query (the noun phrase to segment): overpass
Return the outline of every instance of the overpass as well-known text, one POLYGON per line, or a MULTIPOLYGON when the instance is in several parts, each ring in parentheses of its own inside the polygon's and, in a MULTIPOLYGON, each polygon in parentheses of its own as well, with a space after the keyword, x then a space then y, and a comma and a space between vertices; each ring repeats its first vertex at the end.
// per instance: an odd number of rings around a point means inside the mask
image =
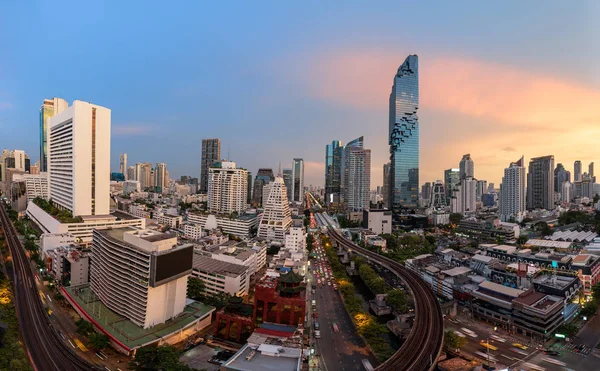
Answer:
POLYGON ((410 290, 415 302, 415 317, 413 326, 403 344, 392 357, 375 369, 379 371, 432 371, 435 367, 443 345, 444 328, 442 310, 436 297, 428 285, 415 273, 393 260, 358 246, 344 237, 333 228, 328 228, 328 234, 335 247, 342 247, 349 251, 365 257, 370 261, 374 262, 388 269, 402 280, 410 290))

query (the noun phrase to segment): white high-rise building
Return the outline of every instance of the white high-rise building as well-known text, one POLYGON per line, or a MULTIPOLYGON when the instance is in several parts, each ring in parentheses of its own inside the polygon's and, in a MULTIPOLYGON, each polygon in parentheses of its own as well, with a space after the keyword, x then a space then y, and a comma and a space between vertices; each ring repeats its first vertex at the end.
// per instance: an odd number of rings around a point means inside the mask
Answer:
POLYGON ((470 177, 461 180, 453 192, 453 196, 451 200, 451 212, 456 213, 471 213, 476 211, 476 194, 477 180, 470 177))
POLYGON ((49 119, 48 136, 48 171, 50 190, 50 197, 55 204, 72 212, 73 216, 98 215, 109 215, 110 179, 110 149, 111 127, 111 109, 76 100, 73 105, 49 119))
POLYGON ((263 201, 264 211, 261 215, 261 219, 259 224, 257 236, 264 239, 285 242, 285 235, 292 223, 291 214, 289 207, 287 196, 287 191, 282 177, 278 176, 274 181, 270 183, 270 190, 268 198, 263 201))
POLYGON ((292 195, 291 201, 299 203, 303 203, 304 195, 304 163, 303 159, 298 158, 294 158, 292 165, 292 187, 291 191, 292 195))
POLYGON ((464 154, 459 164, 460 178, 460 179, 469 178, 473 178, 474 176, 474 161, 471 159, 470 154, 464 154))
POLYGON ((570 202, 573 198, 572 187, 572 183, 568 181, 564 181, 561 186, 561 200, 564 202, 570 202))
POLYGON ((511 220, 511 219, 519 222, 523 219, 526 208, 526 194, 525 190, 526 178, 524 162, 524 158, 522 157, 516 162, 512 162, 508 168, 505 168, 500 190, 500 195, 499 210, 501 221, 505 222, 511 220))
POLYGON ((193 244, 179 245, 176 236, 149 230, 129 228, 115 228, 103 230, 94 229, 91 270, 91 287, 102 303, 110 309, 141 327, 148 328, 162 323, 182 313, 186 304, 187 280, 192 272, 193 254, 193 244))
POLYGON ((127 162, 127 153, 126 155, 125 153, 120 155, 120 173, 124 175, 126 181, 128 179, 127 175, 128 177, 127 169, 128 171, 127 162))
POLYGON ((345 185, 345 200, 349 212, 360 212, 364 210, 369 210, 370 204, 370 180, 371 158, 371 150, 357 147, 347 151, 348 160, 347 163, 347 182, 345 185))
POLYGON ((168 186, 168 173, 166 168, 166 164, 162 163, 157 163, 155 167, 154 176, 154 186, 160 188, 162 191, 162 189, 166 189, 168 186))
POLYGON ((27 202, 32 201, 35 197, 40 197, 46 200, 50 199, 49 198, 48 185, 48 180, 47 173, 42 173, 38 174, 23 174, 22 176, 25 181, 26 187, 27 202))
POLYGON ((236 212, 241 213, 247 209, 247 195, 248 189, 247 185, 248 179, 248 171, 241 168, 236 168, 235 162, 217 162, 208 169, 208 208, 210 212, 219 213, 229 213, 236 212))
POLYGON ((126 181, 127 180, 137 181, 136 171, 136 167, 134 166, 129 166, 127 169, 126 181))

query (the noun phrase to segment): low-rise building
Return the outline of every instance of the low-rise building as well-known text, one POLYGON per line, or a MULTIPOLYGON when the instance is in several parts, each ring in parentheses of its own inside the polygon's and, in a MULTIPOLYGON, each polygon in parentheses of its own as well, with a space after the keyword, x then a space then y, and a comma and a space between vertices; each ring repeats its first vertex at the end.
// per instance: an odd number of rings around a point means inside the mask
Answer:
POLYGON ((48 251, 47 254, 48 259, 47 262, 48 271, 54 278, 58 282, 63 286, 70 286, 74 287, 87 284, 89 283, 89 266, 90 262, 88 253, 83 252, 77 249, 66 246, 64 247, 58 247, 48 251))
POLYGON ((517 236, 514 226, 508 226, 504 225, 497 219, 489 221, 487 220, 481 220, 474 218, 467 218, 460 221, 457 231, 466 234, 479 241, 495 241, 499 239, 506 242, 516 241, 517 236))
POLYGON ((127 180, 123 182, 123 193, 126 195, 137 192, 140 192, 141 188, 140 186, 140 182, 135 180, 127 180))
MULTIPOLYGON (((226 215, 213 215, 216 219, 217 227, 221 229, 225 233, 232 234, 239 237, 246 238, 251 236, 258 226, 259 218, 256 214, 243 214, 238 216, 226 215)), ((210 215, 208 214, 197 212, 190 212, 187 218, 188 222, 205 227, 207 221, 210 215)))
POLYGON ((177 229, 181 225, 183 220, 182 216, 176 215, 167 214, 163 214, 156 217, 158 223, 166 226, 170 228, 177 229))
POLYGON ((373 232, 378 235, 383 234, 392 234, 392 214, 391 210, 377 209, 372 209, 370 210, 363 210, 363 228, 369 229, 373 232))
POLYGON ((73 235, 69 233, 43 233, 40 237, 40 249, 42 253, 42 257, 45 257, 45 254, 50 250, 60 247, 73 245, 77 243, 77 239, 73 235))
POLYGON ((196 224, 190 223, 185 223, 183 227, 184 233, 184 237, 189 239, 196 240, 197 240, 203 237, 203 230, 202 226, 196 224))
POLYGON ((211 258, 212 257, 195 252, 193 258, 193 270, 192 275, 204 282, 206 292, 212 294, 225 293, 236 296, 243 296, 248 294, 250 278, 249 267, 239 264, 235 264, 211 258))
POLYGON ((151 217, 151 212, 147 207, 145 204, 132 203, 129 207, 129 214, 130 214, 138 218, 140 218, 147 219, 151 217))

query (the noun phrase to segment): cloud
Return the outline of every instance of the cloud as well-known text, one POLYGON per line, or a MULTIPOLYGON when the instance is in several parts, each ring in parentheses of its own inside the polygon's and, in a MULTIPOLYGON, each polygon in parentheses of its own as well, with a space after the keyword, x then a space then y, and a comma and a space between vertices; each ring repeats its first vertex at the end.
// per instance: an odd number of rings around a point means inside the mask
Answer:
POLYGON ((137 135, 147 135, 154 131, 155 127, 151 125, 145 124, 115 124, 112 128, 112 134, 120 136, 137 135))
POLYGON ((502 151, 509 152, 516 152, 516 149, 513 147, 508 146, 510 147, 505 147, 501 149, 502 151))

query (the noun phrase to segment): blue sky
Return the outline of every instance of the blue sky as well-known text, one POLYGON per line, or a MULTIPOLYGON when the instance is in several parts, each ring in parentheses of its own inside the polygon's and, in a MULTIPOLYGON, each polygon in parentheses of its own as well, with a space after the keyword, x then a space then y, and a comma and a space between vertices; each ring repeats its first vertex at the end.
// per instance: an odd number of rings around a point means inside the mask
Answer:
POLYGON ((553 154, 570 169, 574 160, 600 161, 595 145, 600 133, 600 25, 600 5, 594 2, 510 1, 494 4, 476 1, 427 3, 383 1, 372 4, 357 1, 249 2, 205 2, 105 1, 100 4, 78 1, 33 1, 0 3, 0 148, 24 148, 34 161, 38 158, 38 109, 44 98, 56 97, 89 101, 112 109, 112 168, 117 170, 119 153, 128 152, 129 162, 165 162, 172 177, 188 174, 199 176, 201 138, 221 137, 223 155, 255 173, 258 167, 289 167, 294 156, 306 160, 306 184, 323 184, 324 145, 335 139, 345 142, 364 134, 366 147, 373 150, 372 186, 381 184, 381 168, 387 157, 387 99, 395 70, 407 54, 419 54, 421 85, 421 181, 440 179, 445 168, 456 167, 463 153, 472 153, 477 177, 499 183, 504 167, 524 154, 526 158, 553 154))

